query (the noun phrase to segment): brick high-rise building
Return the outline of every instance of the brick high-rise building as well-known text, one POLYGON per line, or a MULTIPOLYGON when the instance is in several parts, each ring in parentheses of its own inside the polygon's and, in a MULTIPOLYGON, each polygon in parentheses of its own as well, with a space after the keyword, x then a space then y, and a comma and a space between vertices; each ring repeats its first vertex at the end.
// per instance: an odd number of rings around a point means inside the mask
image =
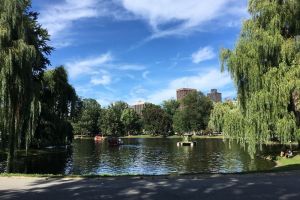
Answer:
POLYGON ((179 88, 181 89, 177 89, 176 94, 177 92, 177 99, 178 101, 182 99, 190 93, 193 92, 197 92, 197 91, 196 89, 188 88, 179 88))
POLYGON ((141 101, 138 101, 138 102, 131 106, 131 107, 134 111, 140 115, 142 114, 142 111, 145 107, 145 102, 141 101))
POLYGON ((216 90, 218 89, 211 89, 211 92, 206 95, 214 102, 222 102, 222 93, 220 93, 216 90))

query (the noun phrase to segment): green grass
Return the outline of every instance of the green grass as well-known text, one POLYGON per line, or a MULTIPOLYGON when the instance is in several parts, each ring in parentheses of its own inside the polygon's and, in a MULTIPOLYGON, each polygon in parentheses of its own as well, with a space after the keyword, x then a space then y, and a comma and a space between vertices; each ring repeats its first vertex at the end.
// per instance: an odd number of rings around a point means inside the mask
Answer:
POLYGON ((276 167, 280 167, 294 165, 299 165, 300 163, 300 155, 297 155, 291 158, 279 157, 278 157, 276 161, 276 165, 277 163, 276 167))

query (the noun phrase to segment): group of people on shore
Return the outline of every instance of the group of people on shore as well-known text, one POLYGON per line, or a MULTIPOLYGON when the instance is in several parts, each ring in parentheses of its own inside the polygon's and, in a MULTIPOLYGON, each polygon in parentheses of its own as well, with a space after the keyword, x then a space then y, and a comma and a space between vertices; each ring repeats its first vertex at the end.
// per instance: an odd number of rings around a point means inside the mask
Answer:
POLYGON ((282 157, 291 158, 293 156, 293 152, 289 149, 286 150, 284 149, 282 150, 281 151, 280 156, 282 157))

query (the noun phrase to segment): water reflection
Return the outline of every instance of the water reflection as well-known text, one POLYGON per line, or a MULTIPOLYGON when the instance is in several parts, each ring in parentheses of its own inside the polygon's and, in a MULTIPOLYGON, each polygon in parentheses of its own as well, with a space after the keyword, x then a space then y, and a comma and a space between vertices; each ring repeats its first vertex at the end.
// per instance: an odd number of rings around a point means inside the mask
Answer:
MULTIPOLYGON (((66 150, 55 150, 49 151, 33 156, 19 156, 14 163, 14 172, 19 173, 40 173, 63 174, 111 174, 115 175, 126 174, 153 174, 157 175, 161 174, 180 173, 219 173, 238 172, 269 169, 273 167, 273 163, 259 158, 252 160, 242 147, 236 143, 232 143, 230 149, 228 141, 213 139, 197 139, 197 145, 193 147, 177 147, 176 143, 180 140, 178 139, 124 139, 124 145, 117 147, 109 147, 106 142, 95 143, 93 140, 75 140, 72 149, 66 150)), ((4 172, 6 164, 6 155, 0 155, 0 172, 4 172)))

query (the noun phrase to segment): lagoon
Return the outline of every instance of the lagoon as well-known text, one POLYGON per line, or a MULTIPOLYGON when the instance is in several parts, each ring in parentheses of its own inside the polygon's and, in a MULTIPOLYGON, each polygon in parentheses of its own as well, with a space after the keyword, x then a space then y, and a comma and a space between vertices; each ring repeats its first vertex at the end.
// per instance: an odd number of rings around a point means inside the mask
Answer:
MULTIPOLYGON (((231 142, 220 139, 195 139, 197 145, 193 147, 177 147, 176 143, 181 140, 177 138, 124 138, 124 145, 117 147, 109 147, 106 141, 96 142, 93 140, 84 139, 82 140, 78 139, 74 140, 72 146, 68 148, 60 148, 46 149, 35 154, 23 155, 18 155, 13 164, 13 173, 38 174, 88 175, 156 175, 192 173, 226 173, 245 172, 271 169, 275 163, 258 157, 252 160, 244 148, 235 142, 231 142)), ((6 172, 6 154, 0 154, 0 172, 6 172)))

